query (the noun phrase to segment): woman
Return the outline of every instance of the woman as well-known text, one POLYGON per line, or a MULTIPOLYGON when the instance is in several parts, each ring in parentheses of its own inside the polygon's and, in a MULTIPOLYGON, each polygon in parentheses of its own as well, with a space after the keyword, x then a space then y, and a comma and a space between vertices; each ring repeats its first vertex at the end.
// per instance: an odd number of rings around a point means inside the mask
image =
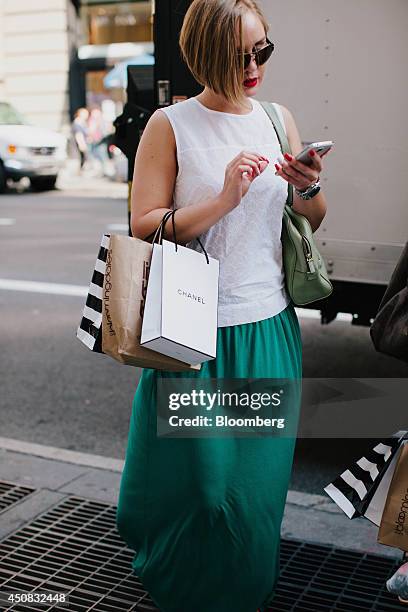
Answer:
POLYGON ((102 176, 105 176, 105 170, 106 162, 108 158, 106 145, 104 139, 107 134, 106 124, 101 108, 95 107, 90 112, 88 124, 89 132, 89 136, 90 152, 93 159, 97 162, 97 166, 102 176))
MULTIPOLYGON (((217 358, 204 363, 200 371, 175 373, 144 369, 134 399, 126 458, 118 503, 117 524, 120 535, 136 551, 132 566, 161 612, 253 612, 266 609, 273 596, 279 573, 280 528, 292 464, 295 441, 294 437, 158 438, 156 434, 156 384, 161 377, 234 378, 301 378, 301 336, 295 311, 285 290, 280 239, 282 214, 286 199, 288 181, 301 191, 315 183, 322 168, 321 159, 315 154, 311 168, 292 159, 272 164, 281 152, 273 126, 260 104, 253 97, 258 93, 272 48, 266 37, 268 23, 254 0, 194 0, 186 13, 180 36, 180 48, 188 67, 205 89, 197 96, 155 112, 147 124, 136 154, 131 221, 133 236, 145 239, 159 224, 166 211, 174 209, 178 241, 199 250, 195 238, 199 236, 209 254, 220 261, 217 358)), ((320 225, 327 207, 322 191, 308 202, 296 195, 293 207, 308 218, 315 230, 320 225)), ((302 149, 300 138, 291 113, 281 106, 289 140, 295 155, 302 149)), ((171 223, 166 224, 165 237, 173 239, 171 223)))

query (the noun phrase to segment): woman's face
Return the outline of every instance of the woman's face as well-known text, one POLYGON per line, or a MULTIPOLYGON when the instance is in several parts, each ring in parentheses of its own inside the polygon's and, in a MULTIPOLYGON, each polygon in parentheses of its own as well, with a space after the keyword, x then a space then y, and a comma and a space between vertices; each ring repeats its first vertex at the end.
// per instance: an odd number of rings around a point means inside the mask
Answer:
MULTIPOLYGON (((266 44, 266 34, 262 23, 257 15, 253 11, 248 11, 242 16, 242 21, 244 44, 244 51, 248 53, 260 48, 266 44)), ((261 66, 257 66, 254 55, 244 73, 243 91, 246 96, 251 96, 255 95, 263 80, 266 64, 261 66)))

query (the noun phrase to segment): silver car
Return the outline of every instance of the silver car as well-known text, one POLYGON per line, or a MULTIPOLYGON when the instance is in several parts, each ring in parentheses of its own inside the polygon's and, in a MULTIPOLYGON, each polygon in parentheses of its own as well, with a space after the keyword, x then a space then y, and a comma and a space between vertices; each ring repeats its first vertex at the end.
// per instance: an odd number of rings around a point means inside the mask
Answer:
POLYGON ((59 171, 64 164, 67 156, 67 141, 65 136, 51 130, 29 125, 17 111, 9 103, 0 101, 0 193, 5 191, 7 179, 18 180, 24 177, 28 177, 34 190, 47 190, 54 189, 59 171))

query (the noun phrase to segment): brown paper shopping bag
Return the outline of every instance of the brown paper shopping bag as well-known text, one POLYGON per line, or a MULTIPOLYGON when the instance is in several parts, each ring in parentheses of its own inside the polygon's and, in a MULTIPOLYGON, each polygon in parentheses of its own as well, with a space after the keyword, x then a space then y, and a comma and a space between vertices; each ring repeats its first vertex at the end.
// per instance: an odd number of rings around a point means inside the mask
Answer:
POLYGON ((200 365, 190 365, 141 346, 140 344, 142 321, 153 245, 145 241, 124 235, 111 235, 107 255, 102 297, 102 351, 123 364, 135 366, 173 371, 195 370, 200 369, 200 365))
POLYGON ((398 548, 404 551, 408 551, 408 440, 401 445, 394 473, 387 496, 378 536, 379 543, 398 548))

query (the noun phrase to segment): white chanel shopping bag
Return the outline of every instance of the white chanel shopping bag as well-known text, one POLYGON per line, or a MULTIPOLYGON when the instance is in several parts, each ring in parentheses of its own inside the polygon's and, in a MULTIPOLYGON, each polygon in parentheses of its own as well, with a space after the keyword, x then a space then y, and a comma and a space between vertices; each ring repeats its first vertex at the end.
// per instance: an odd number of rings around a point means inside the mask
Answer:
POLYGON ((163 239, 162 245, 155 244, 153 249, 142 328, 141 345, 189 364, 198 364, 216 357, 219 261, 204 254, 163 239))

